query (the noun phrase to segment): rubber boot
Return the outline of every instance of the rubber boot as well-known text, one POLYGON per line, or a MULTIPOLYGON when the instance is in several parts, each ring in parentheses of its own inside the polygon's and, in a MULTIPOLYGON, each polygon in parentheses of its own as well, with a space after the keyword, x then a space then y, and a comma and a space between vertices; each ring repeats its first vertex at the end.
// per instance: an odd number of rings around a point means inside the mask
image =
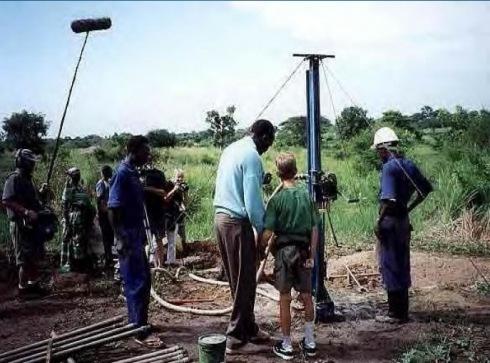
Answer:
POLYGON ((388 315, 389 317, 394 318, 397 316, 397 292, 395 291, 387 291, 388 299, 388 315))
POLYGON ((409 307, 409 298, 408 289, 404 289, 399 291, 399 302, 400 300, 399 308, 397 312, 397 317, 400 321, 402 323, 406 323, 409 319, 408 315, 409 307))

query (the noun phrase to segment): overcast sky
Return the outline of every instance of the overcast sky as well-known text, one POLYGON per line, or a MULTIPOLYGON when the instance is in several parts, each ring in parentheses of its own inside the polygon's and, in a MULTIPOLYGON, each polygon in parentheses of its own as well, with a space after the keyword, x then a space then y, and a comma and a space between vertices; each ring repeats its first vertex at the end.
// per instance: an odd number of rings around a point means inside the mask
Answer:
MULTIPOLYGON (((333 53, 337 58, 328 61, 328 66, 351 97, 374 117, 389 108, 412 114, 425 104, 452 109, 457 105, 477 109, 490 106, 490 3, 486 2, 334 2, 326 3, 286 2, 254 3, 204 2, 0 2, 0 119, 22 109, 44 113, 53 124, 49 134, 54 135, 62 113, 67 91, 83 38, 69 30, 71 21, 78 18, 108 16, 112 18, 113 26, 110 31, 94 33, 89 39, 66 121, 65 135, 110 134, 117 132, 145 133, 151 129, 166 128, 174 132, 205 129, 205 112, 212 109, 224 112, 228 105, 237 105, 236 117, 242 127, 250 124, 264 105, 300 60, 290 56, 295 52, 333 53)), ((305 79, 303 67, 264 115, 277 124, 289 116, 305 114, 305 79)), ((331 79, 333 99, 337 112, 352 102, 331 79)), ((333 111, 322 79, 322 113, 332 119, 333 111)))

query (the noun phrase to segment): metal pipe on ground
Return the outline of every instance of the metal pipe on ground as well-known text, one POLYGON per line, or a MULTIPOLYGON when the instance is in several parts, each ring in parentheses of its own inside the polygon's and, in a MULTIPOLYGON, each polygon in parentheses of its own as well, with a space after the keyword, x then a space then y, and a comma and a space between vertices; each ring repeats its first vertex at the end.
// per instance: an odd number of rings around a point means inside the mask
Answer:
POLYGON ((173 361, 167 362, 165 363, 185 363, 190 362, 190 358, 188 357, 185 358, 173 361))
MULTIPOLYGON (((53 349, 51 356, 54 357, 56 352, 78 346, 82 344, 86 343, 103 338, 112 336, 115 334, 134 328, 134 324, 129 324, 122 327, 117 328, 83 338, 83 339, 60 345, 53 349)), ((10 362, 11 363, 21 363, 28 360, 36 359, 40 357, 46 356, 46 348, 45 350, 25 357, 20 358, 10 362)))
MULTIPOLYGON (((58 335, 54 340, 54 342, 69 337, 74 336, 81 333, 90 331, 97 328, 116 322, 124 320, 124 315, 118 315, 118 316, 96 323, 91 325, 68 332, 58 335)), ((0 354, 0 362, 4 362, 4 357, 7 357, 19 352, 40 346, 47 345, 52 338, 49 338, 44 340, 20 347, 0 354)))
MULTIPOLYGON (((118 327, 122 327, 123 323, 122 322, 104 327, 90 331, 71 337, 66 338, 61 340, 57 340, 53 339, 53 348, 55 348, 68 343, 87 337, 106 331, 108 331, 118 327)), ((25 350, 12 355, 8 356, 8 360, 11 361, 23 357, 33 355, 32 354, 46 351, 46 345, 43 345, 26 350, 25 350)), ((4 360, 0 360, 0 362, 4 362, 4 360)))
POLYGON ((174 352, 179 350, 183 348, 177 345, 176 345, 165 349, 142 355, 124 359, 113 362, 114 363, 132 363, 140 359, 142 359, 154 357, 160 354, 166 354, 174 352))
POLYGON ((175 360, 184 358, 186 356, 186 352, 184 350, 180 350, 172 353, 168 353, 168 354, 140 360, 135 361, 134 363, 148 363, 163 362, 167 362, 175 360))
MULTIPOLYGON (((94 341, 67 349, 53 353, 53 358, 57 358, 68 355, 71 353, 75 352, 100 345, 114 341, 127 337, 132 336, 145 331, 149 329, 149 326, 144 326, 137 328, 115 335, 111 336, 98 340, 94 341)), ((41 358, 37 358, 23 362, 24 363, 38 363, 43 361, 44 359, 42 356, 41 358)))

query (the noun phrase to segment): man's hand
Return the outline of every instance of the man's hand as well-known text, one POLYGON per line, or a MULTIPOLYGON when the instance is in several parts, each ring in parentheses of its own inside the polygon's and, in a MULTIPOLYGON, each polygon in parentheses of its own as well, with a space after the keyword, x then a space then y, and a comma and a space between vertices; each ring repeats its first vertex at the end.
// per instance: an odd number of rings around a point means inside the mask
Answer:
POLYGON ((118 254, 119 255, 123 257, 129 255, 129 243, 127 235, 126 235, 122 233, 118 233, 116 236, 115 247, 116 245, 116 250, 118 254))
POLYGON ((313 269, 314 265, 314 258, 311 258, 311 257, 307 259, 304 264, 304 267, 308 269, 313 269))
POLYGON ((35 222, 38 218, 38 214, 35 211, 31 210, 26 210, 24 214, 25 214, 26 218, 31 222, 35 222))
POLYGON ((378 241, 381 237, 380 230, 380 220, 377 220, 375 225, 374 228, 374 233, 378 239, 378 241))

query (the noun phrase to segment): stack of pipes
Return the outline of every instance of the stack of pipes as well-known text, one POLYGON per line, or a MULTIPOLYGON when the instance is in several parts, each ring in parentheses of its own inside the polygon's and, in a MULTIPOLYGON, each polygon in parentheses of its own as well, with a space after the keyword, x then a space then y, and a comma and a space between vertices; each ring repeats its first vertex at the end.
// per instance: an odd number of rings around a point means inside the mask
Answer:
POLYGON ((129 358, 112 362, 115 363, 184 363, 191 362, 186 352, 182 347, 176 345, 171 347, 150 353, 129 358))
POLYGON ((149 328, 148 326, 136 328, 133 324, 123 324, 124 316, 120 315, 107 320, 53 337, 0 354, 0 363, 31 363, 44 362, 48 359, 53 358, 67 357, 76 352, 101 345, 135 335, 149 328))

